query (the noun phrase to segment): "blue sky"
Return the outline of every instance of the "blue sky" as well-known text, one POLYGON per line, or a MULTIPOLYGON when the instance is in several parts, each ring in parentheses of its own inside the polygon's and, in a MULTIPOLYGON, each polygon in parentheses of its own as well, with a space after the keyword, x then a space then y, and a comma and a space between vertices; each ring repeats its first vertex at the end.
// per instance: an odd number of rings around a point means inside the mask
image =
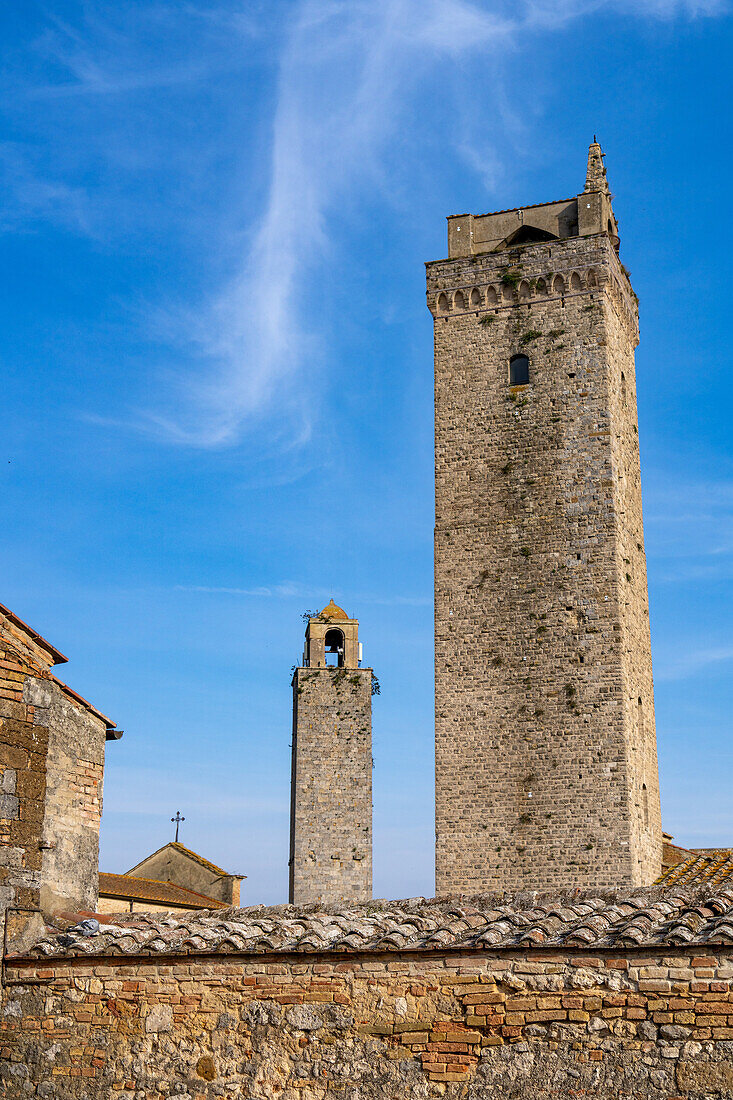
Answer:
POLYGON ((107 756, 101 869, 122 872, 173 836, 169 820, 178 808, 186 817, 180 839, 230 870, 248 875, 244 896, 252 903, 286 899, 291 667, 302 650, 301 612, 335 599, 360 620, 365 659, 382 681, 374 709, 375 895, 430 894, 433 889, 432 724, 432 331, 424 300, 424 261, 445 256, 445 217, 567 197, 583 187, 587 146, 595 132, 603 144, 628 267, 641 300, 641 343, 636 357, 664 825, 684 844, 733 843, 733 688, 733 450, 731 438, 729 141, 733 33, 728 6, 715 0, 517 0, 298 0, 266 3, 28 2, 4 7, 0 239, 8 278, 2 300, 3 448, 2 600, 72 658, 62 675, 127 731, 107 756))

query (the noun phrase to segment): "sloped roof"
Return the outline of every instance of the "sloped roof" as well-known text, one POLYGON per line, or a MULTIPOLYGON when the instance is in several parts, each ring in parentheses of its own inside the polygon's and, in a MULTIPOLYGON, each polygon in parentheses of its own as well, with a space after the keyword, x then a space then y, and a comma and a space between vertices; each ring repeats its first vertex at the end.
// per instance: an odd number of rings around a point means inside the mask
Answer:
POLYGON ((135 868, 144 864, 150 859, 167 849, 172 849, 184 855, 213 873, 222 877, 228 877, 243 878, 247 876, 234 875, 224 870, 211 862, 192 850, 189 849, 176 840, 168 843, 146 857, 125 874, 131 875, 135 868))
MULTIPOLYGON (((82 707, 99 719, 105 724, 107 731, 111 731, 116 730, 116 724, 90 703, 76 691, 54 676, 49 677, 61 690, 61 691, 82 707)), ((120 731, 118 736, 122 736, 122 731, 120 731)))
POLYGON ((36 644, 47 652, 51 659, 50 664, 55 665, 68 662, 68 659, 37 632, 12 611, 0 603, 0 614, 7 618, 16 627, 29 636, 36 644))
POLYGON ((324 619, 349 621, 349 618, 345 611, 334 602, 333 598, 331 598, 329 604, 319 613, 318 618, 324 619))
POLYGON ((226 904, 210 897, 171 883, 116 874, 99 873, 99 898, 105 897, 127 899, 144 903, 150 903, 209 910, 227 908, 226 904))
POLYGON ((487 895, 370 903, 347 908, 326 910, 313 906, 254 907, 196 914, 118 914, 89 938, 58 927, 51 929, 28 953, 38 956, 280 953, 298 956, 325 952, 352 953, 423 951, 521 950, 538 946, 597 950, 677 946, 733 945, 733 883, 720 890, 654 887, 630 891, 553 894, 487 895))
POLYGON ((721 849, 705 852, 691 850, 688 857, 667 868, 657 881, 662 885, 674 885, 691 886, 704 885, 711 889, 722 884, 733 888, 733 849, 721 849))

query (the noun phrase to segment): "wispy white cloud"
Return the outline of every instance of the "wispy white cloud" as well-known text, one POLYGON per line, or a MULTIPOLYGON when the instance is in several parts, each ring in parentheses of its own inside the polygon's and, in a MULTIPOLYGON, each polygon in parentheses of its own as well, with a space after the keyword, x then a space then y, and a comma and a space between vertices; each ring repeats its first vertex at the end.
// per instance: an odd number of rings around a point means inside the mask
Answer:
POLYGON ((265 598, 271 598, 312 597, 314 593, 306 591, 302 586, 287 582, 272 586, 260 586, 247 588, 220 586, 192 585, 177 585, 175 590, 195 593, 233 595, 246 597, 265 598))
POLYGON ((733 576, 733 483, 726 480, 694 481, 681 478, 667 478, 664 484, 658 484, 653 473, 649 477, 650 487, 645 496, 645 526, 647 534, 647 550, 654 565, 654 579, 656 583, 688 584, 695 581, 714 581, 733 576))
MULTIPOLYGON (((279 584, 266 586, 244 587, 201 585, 177 585, 175 590, 196 593, 222 595, 232 595, 250 598, 279 599, 297 598, 308 600, 329 600, 332 596, 331 590, 314 590, 293 582, 284 582, 279 584)), ((432 596, 376 596, 355 593, 349 597, 351 602, 388 606, 422 607, 432 605, 432 596)))
MULTIPOLYGON (((138 423, 173 443, 211 448, 231 443, 263 415, 280 424, 281 440, 297 448, 310 438, 329 355, 325 323, 309 287, 338 249, 332 230, 338 206, 354 207, 361 193, 388 186, 395 145, 403 143, 426 83, 438 81, 457 105, 470 100, 466 62, 480 57, 483 71, 501 73, 501 59, 520 52, 528 37, 559 31, 574 21, 606 9, 636 17, 659 19, 716 15, 727 9, 724 0, 457 0, 296 0, 292 3, 249 5, 245 14, 235 3, 123 4, 112 12, 103 3, 86 3, 81 28, 52 17, 36 48, 52 75, 27 93, 50 100, 71 96, 99 104, 207 80, 252 52, 252 40, 264 57, 279 47, 274 105, 266 154, 269 166, 264 200, 240 228, 240 258, 231 260, 232 275, 225 286, 172 309, 158 311, 157 323, 168 343, 191 366, 167 377, 166 398, 156 397, 138 423), (190 51, 198 27, 208 48, 190 51), (160 58, 161 42, 173 42, 160 58)), ((458 106, 452 150, 492 186, 501 166, 501 106, 474 140, 475 126, 461 120, 458 106)), ((66 216, 84 232, 84 220, 91 224, 82 189, 58 181, 44 186, 38 174, 29 173, 28 205, 41 216, 66 216)), ((108 129, 111 168, 140 172, 129 135, 119 126, 108 129)), ((12 161, 8 176, 16 196, 21 194, 23 169, 12 161)), ((155 140, 148 140, 146 155, 164 157, 155 140)))
MULTIPOLYGON (((270 188, 256 237, 233 284, 204 315, 196 334, 201 350, 213 365, 206 386, 196 388, 194 403, 175 417, 155 417, 155 423, 174 441, 209 446, 232 442, 251 419, 274 408, 291 415, 302 441, 309 437, 313 386, 319 374, 309 371, 309 386, 302 385, 302 367, 323 355, 316 325, 309 321, 302 299, 307 280, 332 250, 328 230, 329 216, 344 195, 383 174, 385 150, 398 131, 417 87, 440 67, 440 80, 461 79, 446 72, 445 61, 481 53, 490 65, 493 51, 515 49, 523 33, 557 28, 606 7, 658 18, 719 13, 725 6, 720 0, 557 0, 545 3, 532 0, 524 6, 454 0, 304 0, 295 6, 283 45, 272 134, 270 188)), ((493 181, 500 156, 490 138, 467 157, 489 183, 493 181)))
POLYGON ((679 652, 674 656, 657 658, 655 665, 655 681, 676 681, 688 678, 706 669, 733 662, 733 646, 719 646, 679 652))

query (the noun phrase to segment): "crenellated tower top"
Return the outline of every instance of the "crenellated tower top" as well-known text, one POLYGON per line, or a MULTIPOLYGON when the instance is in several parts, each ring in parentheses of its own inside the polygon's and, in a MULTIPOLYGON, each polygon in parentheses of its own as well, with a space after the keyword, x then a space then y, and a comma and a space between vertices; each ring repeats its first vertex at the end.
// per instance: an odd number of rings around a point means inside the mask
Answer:
POLYGON ((618 225, 613 211, 601 146, 594 138, 589 148, 586 180, 583 192, 567 199, 478 215, 465 214, 448 217, 448 258, 451 259, 501 251, 527 244, 604 234, 610 237, 617 251, 619 247, 618 225))

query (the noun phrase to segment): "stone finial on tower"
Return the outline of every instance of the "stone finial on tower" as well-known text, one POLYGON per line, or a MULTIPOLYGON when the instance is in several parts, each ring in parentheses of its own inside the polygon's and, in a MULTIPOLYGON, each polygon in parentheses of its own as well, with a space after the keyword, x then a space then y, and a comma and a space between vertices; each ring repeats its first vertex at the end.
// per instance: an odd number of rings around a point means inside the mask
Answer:
POLYGON ((604 163, 603 164, 604 155, 595 135, 589 149, 586 181, 584 192, 599 191, 609 195, 609 190, 604 163))

